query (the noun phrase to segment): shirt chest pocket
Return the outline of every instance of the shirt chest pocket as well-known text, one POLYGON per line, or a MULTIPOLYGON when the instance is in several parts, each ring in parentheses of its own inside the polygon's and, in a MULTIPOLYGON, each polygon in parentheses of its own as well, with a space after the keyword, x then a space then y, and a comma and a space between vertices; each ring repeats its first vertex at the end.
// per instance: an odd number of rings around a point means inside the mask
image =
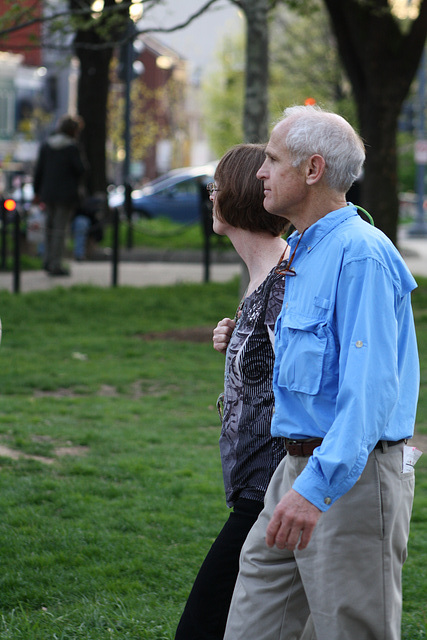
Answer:
POLYGON ((327 344, 326 321, 313 320, 301 317, 293 316, 288 318, 283 318, 281 332, 286 345, 280 363, 278 378, 279 385, 289 390, 312 395, 317 394, 320 388, 327 344))

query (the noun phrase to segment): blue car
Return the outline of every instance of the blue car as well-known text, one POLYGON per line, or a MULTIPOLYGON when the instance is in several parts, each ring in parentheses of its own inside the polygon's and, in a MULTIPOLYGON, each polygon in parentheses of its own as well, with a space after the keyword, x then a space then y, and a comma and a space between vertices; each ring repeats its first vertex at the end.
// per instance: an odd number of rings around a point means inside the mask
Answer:
MULTIPOLYGON (((203 165, 205 166, 175 169, 149 183, 140 189, 132 191, 132 212, 142 217, 151 218, 165 217, 175 222, 184 223, 196 222, 200 219, 201 205, 201 200, 206 184, 213 182, 216 164, 203 165)), ((110 194, 109 203, 111 207, 124 207, 124 197, 123 193, 110 194)))

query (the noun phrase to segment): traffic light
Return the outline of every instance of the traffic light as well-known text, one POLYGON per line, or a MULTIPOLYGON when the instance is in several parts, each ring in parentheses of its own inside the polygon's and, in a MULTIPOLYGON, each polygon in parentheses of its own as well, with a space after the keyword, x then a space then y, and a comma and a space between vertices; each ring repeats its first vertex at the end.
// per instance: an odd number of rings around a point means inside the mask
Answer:
POLYGON ((11 198, 8 198, 3 201, 3 207, 5 211, 11 212, 15 211, 16 207, 16 202, 15 200, 11 198))

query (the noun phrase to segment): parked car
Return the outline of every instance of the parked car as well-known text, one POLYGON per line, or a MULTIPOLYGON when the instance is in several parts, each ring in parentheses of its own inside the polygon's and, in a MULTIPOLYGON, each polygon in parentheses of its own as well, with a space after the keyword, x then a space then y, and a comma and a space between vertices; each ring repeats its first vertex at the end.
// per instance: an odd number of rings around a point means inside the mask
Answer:
MULTIPOLYGON (((176 222, 189 223, 200 219, 202 191, 206 184, 214 180, 215 164, 209 164, 204 166, 183 168, 173 170, 147 184, 140 189, 131 192, 132 213, 148 218, 166 217, 176 222)), ((119 187, 109 195, 109 206, 123 208, 124 204, 124 189, 119 187)))

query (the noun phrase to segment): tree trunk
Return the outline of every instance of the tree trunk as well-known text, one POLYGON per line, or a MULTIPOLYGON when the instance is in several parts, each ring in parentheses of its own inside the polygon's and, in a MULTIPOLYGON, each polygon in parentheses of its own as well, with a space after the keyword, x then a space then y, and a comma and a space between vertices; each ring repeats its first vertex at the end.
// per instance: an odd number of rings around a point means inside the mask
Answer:
POLYGON ((245 14, 247 22, 246 61, 245 69, 246 77, 245 87, 244 120, 243 125, 245 142, 265 142, 268 138, 268 92, 269 70, 269 51, 268 22, 269 0, 243 0, 239 3, 245 14))
MULTIPOLYGON (((83 118, 85 125, 81 138, 83 147, 89 166, 89 171, 87 179, 87 189, 88 195, 106 192, 107 181, 106 172, 106 138, 107 104, 109 85, 109 67, 113 52, 113 44, 107 45, 124 36, 128 17, 127 11, 116 12, 116 17, 109 27, 108 16, 101 16, 77 29, 74 41, 74 48, 80 62, 80 73, 78 89, 78 113, 83 118)), ((71 11, 91 6, 92 0, 68 0, 71 11)), ((115 5, 115 0, 105 0, 105 7, 111 7, 115 5)))
POLYGON ((78 111, 84 120, 85 127, 82 133, 82 142, 89 166, 89 171, 87 185, 88 193, 93 194, 98 192, 105 193, 107 184, 106 171, 106 137, 107 103, 109 84, 108 80, 109 66, 112 54, 112 49, 95 51, 85 50, 78 50, 80 65, 80 72, 78 98, 78 111))
MULTIPOLYGON (((366 106, 365 112, 360 115, 362 137, 367 143, 366 163, 364 169, 364 175, 361 185, 361 202, 356 204, 360 204, 369 211, 374 218, 375 223, 396 245, 397 239, 397 229, 399 210, 397 164, 397 149, 396 138, 398 114, 383 113, 383 118, 379 120, 373 109, 366 106)), ((360 113, 361 105, 357 105, 360 113)))
POLYGON ((403 101, 406 97, 420 61, 427 33, 427 0, 422 0, 418 18, 414 20, 406 33, 401 30, 397 20, 391 13, 387 0, 372 0, 368 3, 360 0, 324 0, 337 39, 339 52, 351 83, 357 106, 359 121, 359 131, 366 145, 367 157, 361 191, 361 204, 373 215, 376 225, 384 231, 395 244, 397 239, 398 195, 396 140, 398 118, 403 101))

